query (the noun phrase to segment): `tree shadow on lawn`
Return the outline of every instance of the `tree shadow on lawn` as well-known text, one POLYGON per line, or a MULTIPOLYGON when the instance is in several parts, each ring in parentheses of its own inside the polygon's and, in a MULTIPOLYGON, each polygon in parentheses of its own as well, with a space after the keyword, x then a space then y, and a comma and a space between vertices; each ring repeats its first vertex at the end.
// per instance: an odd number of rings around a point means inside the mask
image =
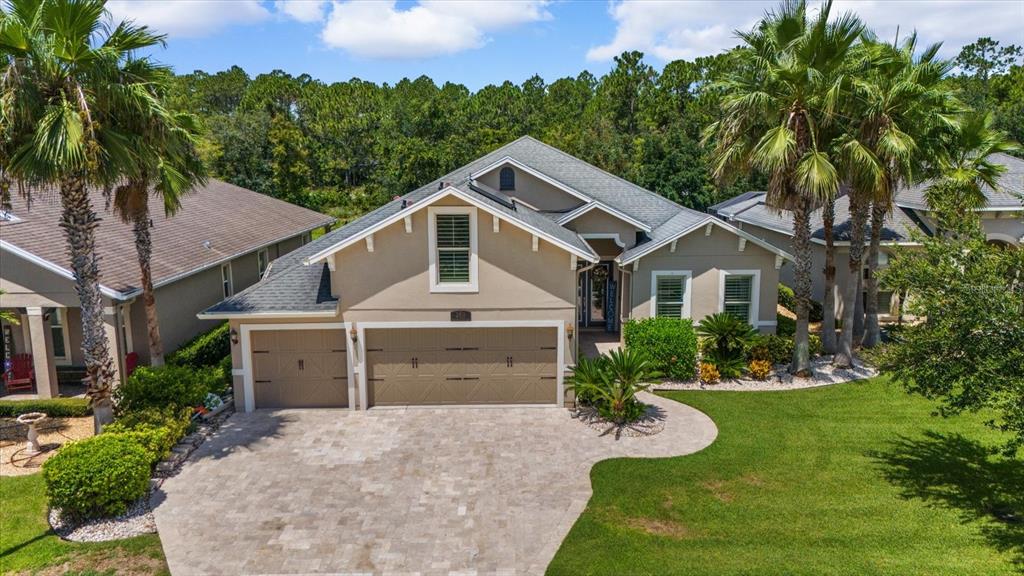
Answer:
POLYGON ((888 450, 871 452, 867 454, 882 465, 883 473, 888 481, 902 489, 902 497, 910 499, 917 499, 955 509, 964 523, 982 521, 981 534, 998 550, 1012 554, 1014 563, 1019 566, 1024 565, 1024 462, 1010 458, 994 457, 991 449, 960 434, 945 434, 928 430, 923 438, 899 437, 888 450))

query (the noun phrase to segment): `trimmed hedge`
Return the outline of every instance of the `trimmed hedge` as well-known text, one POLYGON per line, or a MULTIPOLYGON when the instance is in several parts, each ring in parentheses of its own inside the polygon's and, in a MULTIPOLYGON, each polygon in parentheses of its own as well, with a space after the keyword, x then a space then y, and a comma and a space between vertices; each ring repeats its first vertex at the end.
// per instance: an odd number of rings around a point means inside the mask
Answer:
POLYGON ((54 398, 52 399, 16 400, 0 401, 0 417, 16 417, 23 414, 33 412, 42 412, 53 418, 80 417, 89 416, 93 413, 87 398, 54 398))
POLYGON ((114 422, 104 427, 103 434, 126 434, 134 438, 147 449, 151 457, 151 464, 154 465, 169 455, 172 447, 186 434, 191 423, 192 408, 175 409, 169 407, 164 409, 148 408, 123 414, 114 422))
MULTIPOLYGON (((794 341, 792 336, 784 336, 773 334, 760 334, 753 337, 747 348, 747 359, 751 361, 762 360, 769 361, 773 364, 789 364, 792 360, 794 349, 794 341)), ((820 355, 822 351, 822 344, 819 336, 812 333, 809 337, 810 356, 814 357, 820 355)))
POLYGON ((667 378, 678 380, 687 380, 695 377, 698 345, 693 323, 690 319, 649 318, 640 320, 629 320, 623 327, 625 346, 636 347, 646 352, 653 361, 656 369, 667 378))
POLYGON ((151 408, 162 409, 168 407, 180 408, 201 406, 204 402, 207 394, 218 385, 222 378, 218 369, 210 367, 197 369, 174 365, 167 365, 160 367, 140 367, 124 382, 114 390, 115 405, 119 414, 151 408))
POLYGON ((229 333, 230 329, 228 322, 224 322, 211 330, 198 335, 167 357, 166 362, 173 365, 187 366, 195 368, 218 365, 224 357, 231 354, 229 333))
POLYGON ((120 434, 105 434, 65 445, 58 453, 43 464, 42 473, 50 505, 60 509, 63 514, 82 519, 113 516, 124 513, 130 504, 145 494, 149 484, 151 465, 151 454, 135 438, 120 434))

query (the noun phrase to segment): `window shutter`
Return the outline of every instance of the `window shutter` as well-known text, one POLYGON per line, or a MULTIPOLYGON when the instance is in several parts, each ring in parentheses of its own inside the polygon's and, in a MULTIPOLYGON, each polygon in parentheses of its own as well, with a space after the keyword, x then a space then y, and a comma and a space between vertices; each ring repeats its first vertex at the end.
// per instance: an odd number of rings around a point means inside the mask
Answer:
POLYGON ((470 216, 465 214, 437 214, 436 219, 436 240, 438 275, 438 281, 442 283, 470 283, 470 216))
POLYGON ((752 276, 746 275, 729 275, 725 277, 724 293, 724 311, 729 314, 745 322, 750 322, 750 313, 752 298, 752 288, 753 280, 752 276))
POLYGON ((685 278, 681 276, 657 276, 656 297, 656 317, 681 318, 682 314, 682 307, 685 295, 685 278))

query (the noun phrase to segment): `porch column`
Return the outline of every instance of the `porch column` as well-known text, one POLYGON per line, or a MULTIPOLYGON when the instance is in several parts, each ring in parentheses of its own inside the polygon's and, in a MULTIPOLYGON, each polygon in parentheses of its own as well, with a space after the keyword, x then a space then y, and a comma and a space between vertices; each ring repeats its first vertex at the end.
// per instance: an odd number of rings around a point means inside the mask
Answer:
POLYGON ((104 329, 108 345, 109 352, 114 362, 115 368, 113 381, 111 383, 112 388, 116 387, 123 380, 124 356, 124 350, 121 342, 119 326, 120 326, 119 317, 117 307, 106 306, 103 311, 104 329))
POLYGON ((27 307, 28 330, 35 374, 37 395, 41 398, 51 398, 59 396, 58 383, 53 354, 52 333, 43 314, 43 307, 27 307))

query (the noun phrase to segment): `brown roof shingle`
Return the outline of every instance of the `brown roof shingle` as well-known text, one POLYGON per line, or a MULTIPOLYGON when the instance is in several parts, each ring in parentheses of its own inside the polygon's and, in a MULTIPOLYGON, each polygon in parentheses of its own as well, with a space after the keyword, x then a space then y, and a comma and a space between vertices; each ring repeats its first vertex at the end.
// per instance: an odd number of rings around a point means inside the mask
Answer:
MULTIPOLYGON (((225 260, 334 222, 334 218, 226 182, 210 179, 207 184, 184 196, 181 209, 171 218, 165 217, 161 199, 151 196, 150 207, 153 224, 152 270, 155 285, 191 274, 225 260)), ((66 270, 70 270, 70 260, 59 224, 60 204, 58 194, 52 191, 34 195, 30 208, 25 199, 12 194, 12 221, 0 221, 0 240, 66 270)), ((94 208, 102 220, 97 230, 97 251, 100 261, 101 285, 127 295, 139 289, 139 272, 131 227, 106 208, 106 202, 100 189, 90 192, 94 208)))

